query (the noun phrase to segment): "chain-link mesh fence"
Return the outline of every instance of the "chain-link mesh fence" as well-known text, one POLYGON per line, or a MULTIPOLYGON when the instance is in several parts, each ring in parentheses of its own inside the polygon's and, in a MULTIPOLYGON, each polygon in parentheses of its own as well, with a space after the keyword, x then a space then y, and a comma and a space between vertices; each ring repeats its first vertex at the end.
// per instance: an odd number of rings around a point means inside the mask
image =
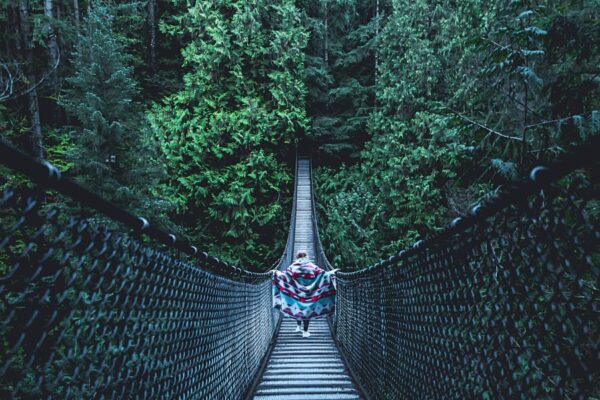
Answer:
POLYGON ((211 399, 239 399, 249 387, 272 338, 278 315, 271 313, 271 289, 270 274, 242 274, 227 276, 229 269, 224 269, 204 254, 192 262, 180 253, 131 235, 121 233, 73 216, 61 209, 44 205, 44 194, 15 191, 9 188, 0 195, 0 398, 5 399, 211 399))
MULTIPOLYGON (((379 399, 546 398, 598 398, 599 332, 600 243, 597 163, 546 185, 561 169, 539 170, 533 183, 522 185, 481 208, 447 231, 364 271, 338 275, 336 335, 359 383, 371 397, 379 399)), ((177 252, 73 216, 62 209, 44 206, 44 194, 6 190, 0 198, 0 398, 30 399, 51 398, 224 398, 240 398, 249 386, 271 341, 277 315, 271 312, 270 277, 225 267, 204 254, 192 262, 177 252)))
MULTIPOLYGON (((338 274, 336 337, 359 382, 373 399, 600 399, 600 328, 600 248, 598 164, 592 162, 588 167, 565 174, 566 164, 533 171, 533 182, 524 183, 482 206, 441 234, 370 268, 353 273, 338 274)), ((576 155, 570 158, 570 165, 578 162, 576 155)), ((592 146, 586 157, 595 157, 592 146)))

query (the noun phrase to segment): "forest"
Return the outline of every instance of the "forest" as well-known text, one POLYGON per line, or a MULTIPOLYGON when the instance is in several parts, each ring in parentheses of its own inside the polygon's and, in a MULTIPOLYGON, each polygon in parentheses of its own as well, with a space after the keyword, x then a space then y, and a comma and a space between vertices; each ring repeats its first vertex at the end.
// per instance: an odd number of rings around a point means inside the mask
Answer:
MULTIPOLYGON (((133 213, 144 216, 224 260, 254 271, 266 270, 283 252, 289 223, 296 149, 310 149, 315 163, 315 193, 321 239, 332 264, 345 270, 357 269, 388 256, 441 229, 478 202, 596 133, 600 126, 600 0, 244 0, 121 0, 0 0, 0 137, 37 158, 48 160, 77 182, 133 213)), ((20 178, 11 174, 0 186, 17 183, 20 178)))

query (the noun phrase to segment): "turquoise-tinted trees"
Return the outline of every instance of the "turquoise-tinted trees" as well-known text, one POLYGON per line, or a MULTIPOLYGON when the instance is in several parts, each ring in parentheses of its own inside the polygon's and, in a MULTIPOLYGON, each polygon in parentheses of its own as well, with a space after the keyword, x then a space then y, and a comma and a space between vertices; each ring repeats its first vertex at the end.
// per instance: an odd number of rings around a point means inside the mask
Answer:
POLYGON ((112 29, 113 16, 110 8, 101 2, 95 2, 90 9, 90 14, 83 20, 81 32, 72 57, 74 75, 67 79, 68 86, 59 101, 74 123, 63 130, 71 137, 72 146, 68 149, 67 158, 72 164, 71 173, 87 187, 128 209, 147 215, 156 213, 159 202, 154 200, 153 195, 156 191, 157 178, 161 175, 162 169, 156 160, 157 154, 152 141, 149 126, 140 103, 135 101, 139 95, 136 83, 132 76, 132 68, 127 65, 127 56, 112 29))

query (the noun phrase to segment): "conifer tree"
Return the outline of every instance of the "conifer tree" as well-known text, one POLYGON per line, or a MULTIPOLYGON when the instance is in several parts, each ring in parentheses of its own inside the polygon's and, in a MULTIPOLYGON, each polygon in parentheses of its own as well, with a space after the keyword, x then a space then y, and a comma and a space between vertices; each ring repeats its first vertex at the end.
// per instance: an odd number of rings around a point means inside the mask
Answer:
POLYGON ((306 78, 309 94, 307 101, 307 110, 311 120, 310 136, 318 145, 321 150, 342 159, 357 158, 368 136, 367 127, 367 119, 375 104, 374 92, 377 36, 383 13, 378 7, 379 3, 360 0, 347 1, 313 0, 307 4, 307 24, 310 28, 311 37, 307 51, 306 78))
POLYGON ((439 229, 480 201, 484 195, 524 173, 535 164, 549 162, 555 155, 594 132, 600 127, 598 95, 598 8, 589 2, 519 0, 507 2, 424 0, 392 0, 390 12, 380 36, 376 88, 377 107, 368 120, 369 139, 357 165, 338 170, 331 168, 316 174, 319 181, 317 196, 323 207, 322 238, 340 265, 365 265, 383 254, 390 254, 439 229), (361 254, 364 259, 359 264, 353 254, 361 254), (356 210, 348 211, 348 204, 356 205, 356 210))
POLYGON ((191 34, 193 38, 183 51, 187 73, 184 79, 185 88, 167 99, 153 112, 153 123, 167 161, 171 180, 167 188, 177 203, 180 214, 195 217, 186 221, 203 243, 220 243, 212 250, 230 260, 244 263, 278 257, 286 230, 287 214, 283 212, 282 201, 289 196, 290 171, 282 158, 297 133, 302 132, 306 124, 304 105, 305 88, 302 80, 303 54, 306 38, 297 9, 291 0, 274 2, 263 0, 241 1, 224 1, 205 0, 197 2, 180 17, 179 35, 191 34))
POLYGON ((131 210, 154 213, 155 209, 149 187, 156 186, 156 180, 162 173, 156 161, 156 153, 152 150, 150 130, 142 109, 136 99, 138 92, 136 83, 132 77, 132 68, 127 65, 127 55, 112 29, 113 16, 110 9, 105 3, 99 1, 92 4, 88 15, 83 21, 81 33, 74 51, 72 60, 74 75, 66 79, 69 85, 59 102, 77 123, 69 129, 74 145, 68 156, 73 165, 72 171, 80 182, 104 196, 131 210))

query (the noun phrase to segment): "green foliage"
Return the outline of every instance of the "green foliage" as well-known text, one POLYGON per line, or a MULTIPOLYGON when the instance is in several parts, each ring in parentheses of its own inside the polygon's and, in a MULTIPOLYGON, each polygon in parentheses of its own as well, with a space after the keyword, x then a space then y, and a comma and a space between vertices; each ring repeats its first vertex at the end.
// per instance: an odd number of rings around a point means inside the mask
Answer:
POLYGON ((283 211, 283 200, 289 200, 290 171, 282 160, 294 136, 305 129, 306 123, 304 104, 305 89, 301 77, 304 58, 302 51, 308 38, 300 22, 299 13, 292 0, 276 4, 260 0, 249 2, 199 1, 178 18, 179 25, 172 28, 174 32, 195 35, 183 50, 184 64, 189 70, 184 79, 184 89, 165 99, 162 105, 154 108, 151 118, 169 169, 170 180, 165 189, 177 205, 178 213, 198 239, 209 244, 211 251, 225 258, 253 268, 266 268, 265 259, 274 259, 279 255, 285 234, 287 215, 283 211))
MULTIPOLYGON (((600 60, 598 4, 595 0, 496 1, 402 0, 205 1, 157 0, 148 2, 84 1, 53 0, 54 15, 45 17, 42 3, 28 3, 35 78, 47 77, 38 88, 44 147, 47 158, 91 188, 126 208, 167 222, 166 214, 176 222, 169 227, 225 259, 259 269, 279 255, 287 227, 291 180, 291 144, 297 139, 314 144, 316 158, 328 166, 317 173, 320 225, 330 258, 354 268, 405 247, 459 215, 487 191, 525 174, 532 165, 547 161, 600 128, 600 60), (61 57, 54 86, 48 78, 48 41, 51 27, 57 36, 61 57), (154 46, 151 38, 152 26, 157 28, 154 46)), ((26 56, 20 35, 18 2, 0 1, 1 62, 14 72, 17 93, 28 87, 23 72, 26 56)), ((23 149, 31 148, 27 96, 16 96, 0 104, 1 134, 23 149)))
MULTIPOLYGON (((600 95, 597 66, 600 61, 598 11, 593 2, 551 1, 538 2, 516 1, 511 2, 394 0, 377 44, 379 59, 376 86, 376 108, 370 112, 367 128, 372 139, 367 143, 357 166, 319 173, 318 198, 326 204, 320 211, 321 228, 328 255, 343 267, 364 266, 382 255, 387 256, 446 225, 450 219, 461 214, 487 191, 523 175, 534 164, 548 162, 558 153, 597 131, 600 95), (358 205, 350 212, 348 198, 358 205), (366 203, 355 200, 362 195, 366 203)), ((335 127, 335 120, 326 120, 328 129, 335 127)))
MULTIPOLYGON (((376 133, 361 155, 362 164, 347 168, 335 175, 325 169, 317 173, 317 193, 324 221, 320 224, 324 241, 335 265, 342 268, 357 269, 409 246, 433 230, 443 228, 451 216, 461 213, 456 204, 474 200, 473 193, 457 190, 461 178, 458 173, 470 156, 471 149, 456 143, 462 131, 461 126, 447 117, 419 111, 411 121, 387 121, 387 125, 382 125, 382 133, 376 133)), ((382 116, 374 115, 372 124, 380 124, 382 116)), ((477 195, 487 187, 479 185, 477 195)))
MULTIPOLYGON (((359 153, 368 137, 367 126, 368 116, 374 105, 375 59, 375 46, 377 42, 377 31, 382 19, 377 19, 377 11, 372 2, 358 1, 345 1, 311 0, 306 4, 306 24, 309 28, 311 35, 307 52, 305 73, 308 90, 307 110, 311 120, 311 128, 308 133, 308 139, 314 142, 321 151, 337 159, 357 158, 359 153)), ((384 15, 382 4, 380 14, 384 15)))
POLYGON ((522 142, 507 146, 496 153, 502 158, 517 162, 522 170, 534 163, 551 157, 573 143, 579 142, 594 130, 594 116, 600 106, 597 75, 589 73, 600 59, 597 43, 599 35, 598 8, 591 2, 549 1, 543 2, 515 1, 508 4, 500 3, 496 8, 494 20, 477 50, 489 54, 479 71, 479 76, 489 82, 470 103, 487 125, 498 126, 503 130, 519 137, 522 142))
POLYGON ((132 76, 132 68, 126 65, 123 46, 113 32, 111 9, 101 2, 95 2, 83 23, 84 27, 74 51, 72 63, 76 72, 66 81, 70 84, 60 99, 60 103, 77 124, 67 128, 74 145, 67 145, 64 139, 58 143, 58 151, 63 151, 67 156, 66 166, 72 166, 72 172, 82 184, 121 206, 144 215, 156 215, 160 206, 153 202, 149 188, 155 187, 162 173, 151 138, 150 130, 142 109, 136 99, 138 92, 137 85, 132 76))
POLYGON ((155 66, 151 57, 150 19, 148 9, 149 1, 143 2, 132 1, 124 2, 114 2, 114 33, 123 44, 128 63, 133 69, 133 76, 142 89, 141 94, 145 100, 159 101, 163 97, 172 93, 181 88, 182 72, 181 65, 183 61, 181 55, 182 39, 178 36, 170 35, 165 31, 160 29, 161 25, 167 24, 179 11, 179 7, 170 0, 154 0, 156 5, 155 14, 155 66))

